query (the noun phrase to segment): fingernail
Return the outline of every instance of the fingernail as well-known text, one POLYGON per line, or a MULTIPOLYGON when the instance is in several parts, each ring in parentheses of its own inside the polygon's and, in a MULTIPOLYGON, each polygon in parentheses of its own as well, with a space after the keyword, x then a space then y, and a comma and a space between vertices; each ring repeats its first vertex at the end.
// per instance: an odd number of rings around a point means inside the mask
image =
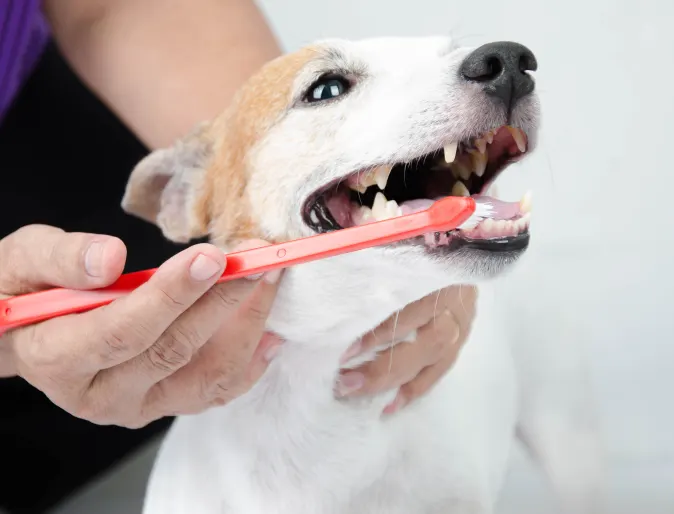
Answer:
POLYGON ((204 281, 211 278, 221 270, 221 265, 213 259, 202 254, 199 254, 193 261, 190 267, 189 271, 192 278, 197 281, 204 281))
POLYGON ((281 344, 277 344, 273 346, 272 346, 266 351, 264 355, 264 359, 268 362, 272 361, 277 355, 279 353, 281 346, 281 344))
POLYGON ((280 336, 272 332, 265 332, 260 340, 259 345, 262 349, 263 354, 262 355, 265 361, 269 362, 275 358, 279 351, 284 341, 280 336))
POLYGON ((349 372, 342 375, 339 379, 337 385, 337 394, 340 396, 346 396, 360 389, 364 385, 365 379, 363 374, 358 372, 349 372))
POLYGON ((85 269, 88 275, 92 277, 101 277, 103 269, 102 263, 105 246, 105 243, 98 241, 93 241, 87 250, 85 256, 85 269))
POLYGON ((398 394, 395 399, 388 405, 384 408, 383 413, 385 415, 389 415, 393 414, 401 409, 406 404, 406 400, 404 396, 399 393, 398 394))
POLYGON ((351 345, 347 351, 345 352, 340 360, 340 364, 344 364, 354 357, 360 354, 362 349, 362 340, 358 340, 358 341, 351 345))
POLYGON ((277 269, 265 273, 264 276, 264 280, 269 284, 273 284, 277 283, 280 278, 282 271, 282 269, 277 269))

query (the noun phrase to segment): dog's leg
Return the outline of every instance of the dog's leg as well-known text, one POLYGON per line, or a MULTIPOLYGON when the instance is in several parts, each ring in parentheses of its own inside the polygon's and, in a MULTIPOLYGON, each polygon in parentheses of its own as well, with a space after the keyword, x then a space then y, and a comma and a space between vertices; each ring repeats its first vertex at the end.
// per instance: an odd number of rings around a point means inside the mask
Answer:
POLYGON ((589 374, 586 368, 580 338, 583 330, 574 323, 564 323, 559 313, 544 308, 535 312, 536 319, 547 327, 548 338, 544 341, 526 339, 533 337, 524 330, 516 334, 518 350, 516 359, 522 387, 522 401, 517 433, 533 458, 545 474, 559 505, 559 510, 565 514, 598 514, 602 511, 601 500, 603 485, 603 455, 589 374))

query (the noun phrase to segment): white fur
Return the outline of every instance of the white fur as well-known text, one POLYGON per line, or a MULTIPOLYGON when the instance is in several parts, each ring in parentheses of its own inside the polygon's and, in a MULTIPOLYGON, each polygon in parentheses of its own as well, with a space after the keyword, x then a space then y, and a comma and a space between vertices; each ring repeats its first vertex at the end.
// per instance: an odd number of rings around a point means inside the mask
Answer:
MULTIPOLYGON (((267 327, 288 340, 259 383, 247 394, 226 405, 198 415, 180 417, 169 432, 152 473, 144 514, 492 514, 503 480, 521 412, 527 413, 521 428, 568 509, 565 514, 593 514, 596 479, 575 465, 570 444, 583 439, 584 462, 593 464, 596 447, 591 437, 581 438, 570 413, 583 401, 565 394, 565 384, 546 382, 545 373, 521 351, 516 362, 499 323, 498 305, 490 285, 481 285, 474 328, 457 364, 430 393, 394 416, 382 419, 381 412, 397 391, 366 399, 336 400, 333 393, 341 355, 353 342, 407 304, 452 284, 476 283, 500 274, 516 259, 462 250, 442 257, 428 255, 423 248, 401 245, 358 252, 289 269, 285 275, 267 327), (525 378, 526 389, 519 389, 518 375, 525 378)), ((247 193, 252 203, 254 220, 268 237, 291 239, 311 234, 302 221, 299 208, 310 193, 333 180, 380 163, 406 160, 506 122, 505 117, 474 85, 460 81, 456 70, 469 49, 457 49, 445 38, 325 42, 326 55, 305 67, 296 79, 294 93, 298 96, 325 69, 338 64, 360 77, 349 99, 323 107, 294 106, 286 111, 249 155, 251 173, 247 193)), ((535 145, 537 105, 533 96, 514 109, 512 122, 528 132, 531 146, 535 145)))

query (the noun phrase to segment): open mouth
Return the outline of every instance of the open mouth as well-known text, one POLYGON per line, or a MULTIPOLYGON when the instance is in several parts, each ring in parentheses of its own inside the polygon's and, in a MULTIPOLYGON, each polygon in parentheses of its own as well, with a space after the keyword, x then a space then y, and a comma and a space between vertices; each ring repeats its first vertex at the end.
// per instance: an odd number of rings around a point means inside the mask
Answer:
MULTIPOLYGON (((502 171, 510 164, 521 159, 527 151, 528 138, 520 128, 502 126, 477 137, 451 144, 409 162, 384 164, 371 169, 356 172, 315 192, 304 205, 303 215, 305 223, 316 232, 325 232, 383 220, 427 209, 437 200, 450 196, 482 196, 502 171)), ((491 216, 468 228, 443 233, 430 233, 421 238, 426 245, 431 247, 464 245, 468 244, 486 250, 509 250, 526 247, 529 239, 530 199, 527 193, 520 202, 505 202, 494 199, 488 199, 494 207, 491 216)))

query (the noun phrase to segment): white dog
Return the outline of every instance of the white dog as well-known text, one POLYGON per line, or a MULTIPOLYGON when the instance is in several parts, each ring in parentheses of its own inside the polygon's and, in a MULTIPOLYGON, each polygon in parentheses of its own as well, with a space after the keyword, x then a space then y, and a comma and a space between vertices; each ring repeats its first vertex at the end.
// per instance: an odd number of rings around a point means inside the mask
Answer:
MULTIPOLYGON (((343 353, 353 342, 409 303, 452 284, 480 283, 503 273, 525 251, 529 240, 528 198, 516 203, 494 201, 494 215, 470 230, 458 230, 297 266, 286 271, 267 328, 287 340, 259 383, 248 393, 225 406, 178 419, 167 436, 151 476, 145 514, 492 514, 504 477, 515 433, 522 434, 551 481, 566 514, 593 514, 599 474, 594 429, 575 416, 582 407, 565 390, 573 384, 540 381, 540 362, 512 352, 498 324, 496 306, 488 285, 481 286, 473 329, 457 365, 430 393, 396 415, 382 418, 381 411, 395 396, 396 391, 365 399, 335 400, 333 389, 343 353)), ((171 148, 155 152, 136 166, 122 204, 127 211, 157 224, 168 238, 180 242, 207 235, 225 251, 247 237, 283 241, 425 209, 441 196, 484 195, 502 169, 535 147, 539 110, 530 73, 537 68, 533 53, 519 44, 500 42, 473 49, 458 48, 447 38, 325 41, 270 62, 244 86, 229 109, 171 148)), ((400 334, 399 341, 413 341, 414 334, 400 334)))

